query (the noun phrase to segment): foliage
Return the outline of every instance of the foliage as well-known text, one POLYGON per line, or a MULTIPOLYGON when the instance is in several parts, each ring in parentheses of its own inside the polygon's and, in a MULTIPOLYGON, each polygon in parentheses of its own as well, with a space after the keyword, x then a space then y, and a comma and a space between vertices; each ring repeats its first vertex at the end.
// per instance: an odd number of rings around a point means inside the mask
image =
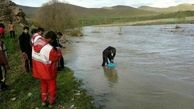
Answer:
POLYGON ((78 26, 75 18, 74 18, 70 8, 64 3, 60 2, 57 0, 51 0, 51 1, 43 5, 39 10, 36 15, 35 20, 39 26, 40 26, 49 30, 60 31, 64 31, 66 29, 73 28, 77 26, 78 26))
POLYGON ((83 18, 79 20, 80 24, 84 25, 82 26, 88 25, 92 25, 107 24, 116 23, 127 22, 131 22, 142 21, 151 20, 162 19, 171 18, 175 18, 179 19, 184 20, 185 16, 186 17, 194 16, 194 11, 185 11, 183 12, 176 12, 164 14, 153 15, 149 16, 141 16, 137 17, 139 16, 133 17, 97 17, 87 18, 83 18))

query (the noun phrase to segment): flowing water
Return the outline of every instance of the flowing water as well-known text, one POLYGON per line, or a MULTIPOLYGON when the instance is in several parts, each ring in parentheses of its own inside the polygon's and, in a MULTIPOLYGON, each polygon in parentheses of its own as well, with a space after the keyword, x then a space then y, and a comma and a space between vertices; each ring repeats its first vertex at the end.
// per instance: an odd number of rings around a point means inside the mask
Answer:
POLYGON ((83 87, 87 89, 88 93, 94 97, 94 101, 96 105, 105 109, 194 109, 194 25, 184 24, 179 29, 175 29, 175 25, 164 25, 142 26, 104 27, 86 27, 82 29, 85 36, 78 38, 71 38, 72 44, 70 44, 64 52, 64 57, 66 65, 75 71, 75 76, 83 81, 83 87), (112 70, 101 67, 102 61, 102 51, 109 45, 116 47, 117 53, 115 58, 116 68, 112 70))

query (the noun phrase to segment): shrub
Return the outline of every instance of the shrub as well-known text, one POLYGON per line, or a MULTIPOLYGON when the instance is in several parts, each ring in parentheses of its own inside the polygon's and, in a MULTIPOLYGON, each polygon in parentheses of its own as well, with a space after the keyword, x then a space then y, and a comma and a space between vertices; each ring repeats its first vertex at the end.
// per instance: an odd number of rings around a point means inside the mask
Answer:
POLYGON ((42 6, 39 10, 35 16, 35 20, 34 20, 38 26, 40 26, 46 29, 57 31, 65 31, 63 30, 68 29, 78 27, 78 21, 74 18, 73 13, 72 13, 69 5, 65 3, 60 2, 57 0, 52 0, 42 6))

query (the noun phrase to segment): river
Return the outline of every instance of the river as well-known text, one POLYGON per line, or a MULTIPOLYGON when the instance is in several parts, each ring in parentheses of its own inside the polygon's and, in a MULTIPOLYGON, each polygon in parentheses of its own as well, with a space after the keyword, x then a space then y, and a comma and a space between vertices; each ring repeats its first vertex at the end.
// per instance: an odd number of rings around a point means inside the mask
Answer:
POLYGON ((82 80, 84 84, 83 86, 88 92, 88 93, 94 97, 94 102, 98 107, 102 107, 105 109, 194 109, 194 25, 188 24, 181 24, 179 29, 175 29, 175 25, 163 25, 141 26, 124 26, 102 27, 98 26, 84 27, 83 30, 84 36, 70 39, 73 43, 68 46, 64 51, 65 66, 72 68, 76 77, 82 80), (102 67, 102 51, 108 46, 113 46, 118 50, 115 58, 116 68, 112 70, 107 69, 102 67))

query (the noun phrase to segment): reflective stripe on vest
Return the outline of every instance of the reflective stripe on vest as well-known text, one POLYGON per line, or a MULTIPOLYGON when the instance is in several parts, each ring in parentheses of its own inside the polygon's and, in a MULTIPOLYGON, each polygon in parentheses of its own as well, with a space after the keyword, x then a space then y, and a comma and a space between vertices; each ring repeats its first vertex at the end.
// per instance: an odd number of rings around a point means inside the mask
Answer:
POLYGON ((32 58, 33 60, 41 62, 45 64, 51 64, 51 60, 50 62, 49 57, 51 51, 53 47, 50 45, 48 44, 46 45, 41 49, 39 53, 35 52, 32 48, 32 58))
POLYGON ((31 41, 33 45, 39 38, 43 37, 37 33, 35 33, 32 37, 31 41))

